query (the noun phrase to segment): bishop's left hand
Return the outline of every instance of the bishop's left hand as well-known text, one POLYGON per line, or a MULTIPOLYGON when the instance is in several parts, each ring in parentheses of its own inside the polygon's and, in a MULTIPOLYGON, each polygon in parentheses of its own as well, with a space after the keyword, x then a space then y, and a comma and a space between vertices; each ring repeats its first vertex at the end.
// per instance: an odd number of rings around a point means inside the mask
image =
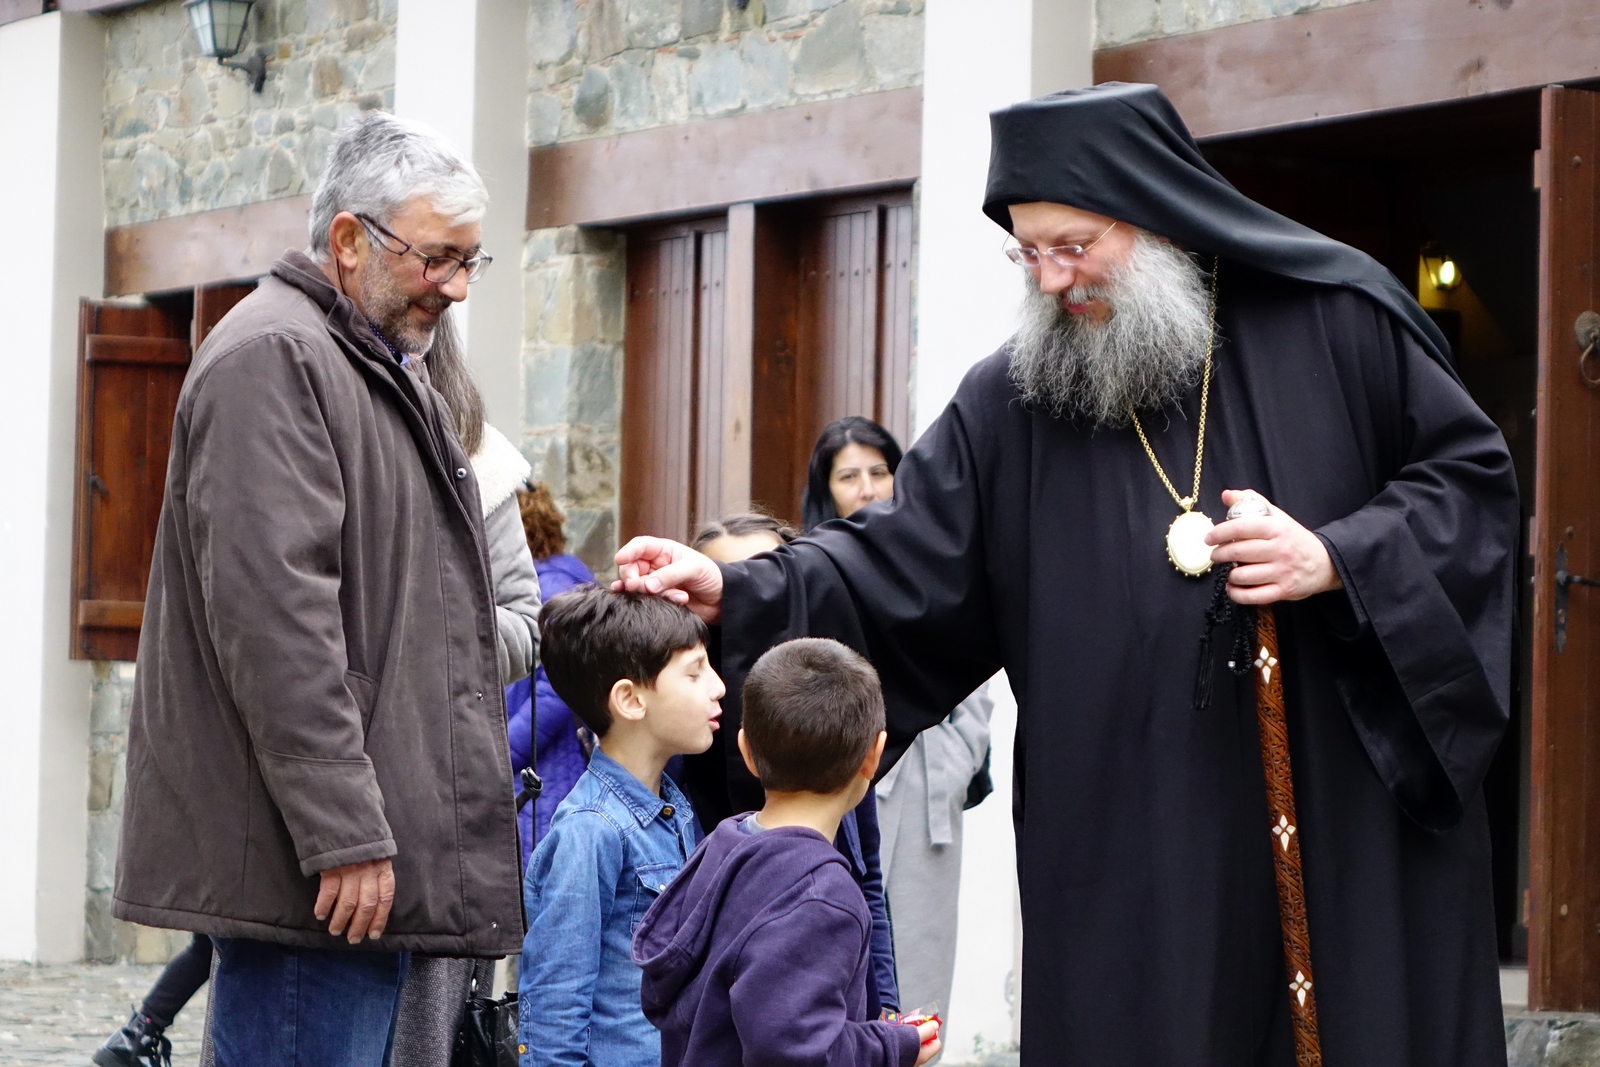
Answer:
MULTIPOLYGON (((1274 506, 1268 515, 1240 517, 1216 525, 1206 537, 1207 543, 1216 546, 1212 556, 1213 564, 1236 563, 1228 579, 1228 593, 1233 602, 1249 605, 1263 605, 1302 599, 1343 586, 1323 543, 1316 535, 1274 506)), ((1225 507, 1231 507, 1244 493, 1239 490, 1227 490, 1221 495, 1225 507)))

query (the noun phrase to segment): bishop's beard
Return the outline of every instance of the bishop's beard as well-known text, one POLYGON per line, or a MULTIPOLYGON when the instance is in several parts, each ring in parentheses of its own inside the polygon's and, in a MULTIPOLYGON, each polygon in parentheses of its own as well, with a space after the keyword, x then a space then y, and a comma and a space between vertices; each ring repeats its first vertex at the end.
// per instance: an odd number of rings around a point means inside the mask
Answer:
POLYGON ((1130 411, 1155 411, 1180 399, 1200 379, 1212 327, 1206 276, 1186 252, 1141 231, 1127 261, 1112 271, 1104 285, 1075 287, 1062 298, 1041 293, 1037 278, 1029 273, 1019 328, 1011 341, 1010 373, 1024 400, 1041 406, 1052 414, 1110 428, 1128 425, 1130 411), (1071 314, 1061 303, 1087 303, 1098 298, 1111 308, 1110 318, 1096 323, 1089 314, 1071 314))

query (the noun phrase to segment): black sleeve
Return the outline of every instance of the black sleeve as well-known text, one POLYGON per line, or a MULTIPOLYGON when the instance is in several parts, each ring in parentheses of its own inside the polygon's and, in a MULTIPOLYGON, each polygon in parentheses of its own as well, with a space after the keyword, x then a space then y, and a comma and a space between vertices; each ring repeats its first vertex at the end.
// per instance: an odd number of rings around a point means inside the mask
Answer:
POLYGON ((1375 408, 1391 409, 1395 470, 1366 507, 1317 529, 1345 586, 1334 631, 1351 642, 1336 680, 1356 728, 1381 777, 1402 808, 1423 827, 1445 831, 1458 821, 1468 798, 1479 788, 1507 721, 1518 502, 1512 462, 1502 435, 1455 378, 1401 329, 1380 314, 1376 350, 1368 354, 1384 368, 1368 378, 1389 395, 1372 397, 1375 408))
POLYGON ((890 740, 885 772, 919 732, 945 720, 950 710, 1002 666, 987 565, 985 484, 995 449, 973 427, 974 379, 971 375, 955 399, 909 451, 896 473, 895 499, 824 524, 788 547, 724 568, 722 666, 731 699, 757 657, 778 642, 802 636, 832 637, 864 654, 878 670, 885 692, 890 740))

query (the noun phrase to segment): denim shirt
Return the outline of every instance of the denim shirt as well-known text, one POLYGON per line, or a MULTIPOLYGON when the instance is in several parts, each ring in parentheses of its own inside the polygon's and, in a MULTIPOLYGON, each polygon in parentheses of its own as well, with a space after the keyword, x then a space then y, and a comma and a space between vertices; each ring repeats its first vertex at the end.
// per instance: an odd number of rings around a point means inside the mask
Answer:
POLYGON ((640 997, 641 973, 631 958, 631 936, 647 910, 699 842, 700 833, 688 800, 671 779, 663 774, 660 798, 600 749, 558 809, 528 865, 523 888, 528 927, 519 968, 519 1035, 522 1067, 639 1067, 659 1063, 659 1034, 642 1013, 640 997))

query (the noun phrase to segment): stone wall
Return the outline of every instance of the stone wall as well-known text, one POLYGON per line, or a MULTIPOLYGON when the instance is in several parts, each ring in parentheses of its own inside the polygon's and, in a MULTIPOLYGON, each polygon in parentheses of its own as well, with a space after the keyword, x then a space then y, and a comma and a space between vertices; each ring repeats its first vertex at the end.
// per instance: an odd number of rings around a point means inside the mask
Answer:
POLYGON ((251 13, 245 49, 268 48, 267 78, 262 94, 254 93, 244 72, 221 68, 216 60, 202 57, 180 0, 166 0, 108 16, 103 138, 106 225, 114 226, 304 194, 313 190, 336 128, 358 110, 393 107, 395 32, 398 0, 260 0, 251 13))
POLYGON ((532 66, 528 112, 529 144, 538 145, 692 121, 696 119, 920 84, 921 79, 923 0, 750 0, 741 10, 736 0, 533 0, 529 29, 532 66))
MULTIPOLYGON (((529 23, 530 77, 527 122, 529 145, 546 145, 916 85, 921 83, 924 0, 666 0, 532 0, 529 23)), ((567 228, 532 232, 525 248, 526 287, 524 449, 538 477, 549 482, 568 512, 570 545, 598 572, 609 571, 616 540, 625 260, 621 235, 567 228)))
POLYGON ((149 928, 114 919, 110 911, 124 797, 126 742, 133 687, 134 664, 100 662, 95 664, 91 708, 88 863, 86 906, 85 956, 90 961, 156 963, 165 962, 188 942, 190 934, 149 928))
POLYGON ((547 482, 566 510, 568 550, 579 556, 598 574, 611 574, 615 549, 618 495, 625 275, 625 247, 620 232, 564 227, 532 231, 525 245, 524 450, 534 468, 534 478, 547 482))
POLYGON ((1157 38, 1181 35, 1230 25, 1353 3, 1362 0, 1096 0, 1096 47, 1104 48, 1157 38))

